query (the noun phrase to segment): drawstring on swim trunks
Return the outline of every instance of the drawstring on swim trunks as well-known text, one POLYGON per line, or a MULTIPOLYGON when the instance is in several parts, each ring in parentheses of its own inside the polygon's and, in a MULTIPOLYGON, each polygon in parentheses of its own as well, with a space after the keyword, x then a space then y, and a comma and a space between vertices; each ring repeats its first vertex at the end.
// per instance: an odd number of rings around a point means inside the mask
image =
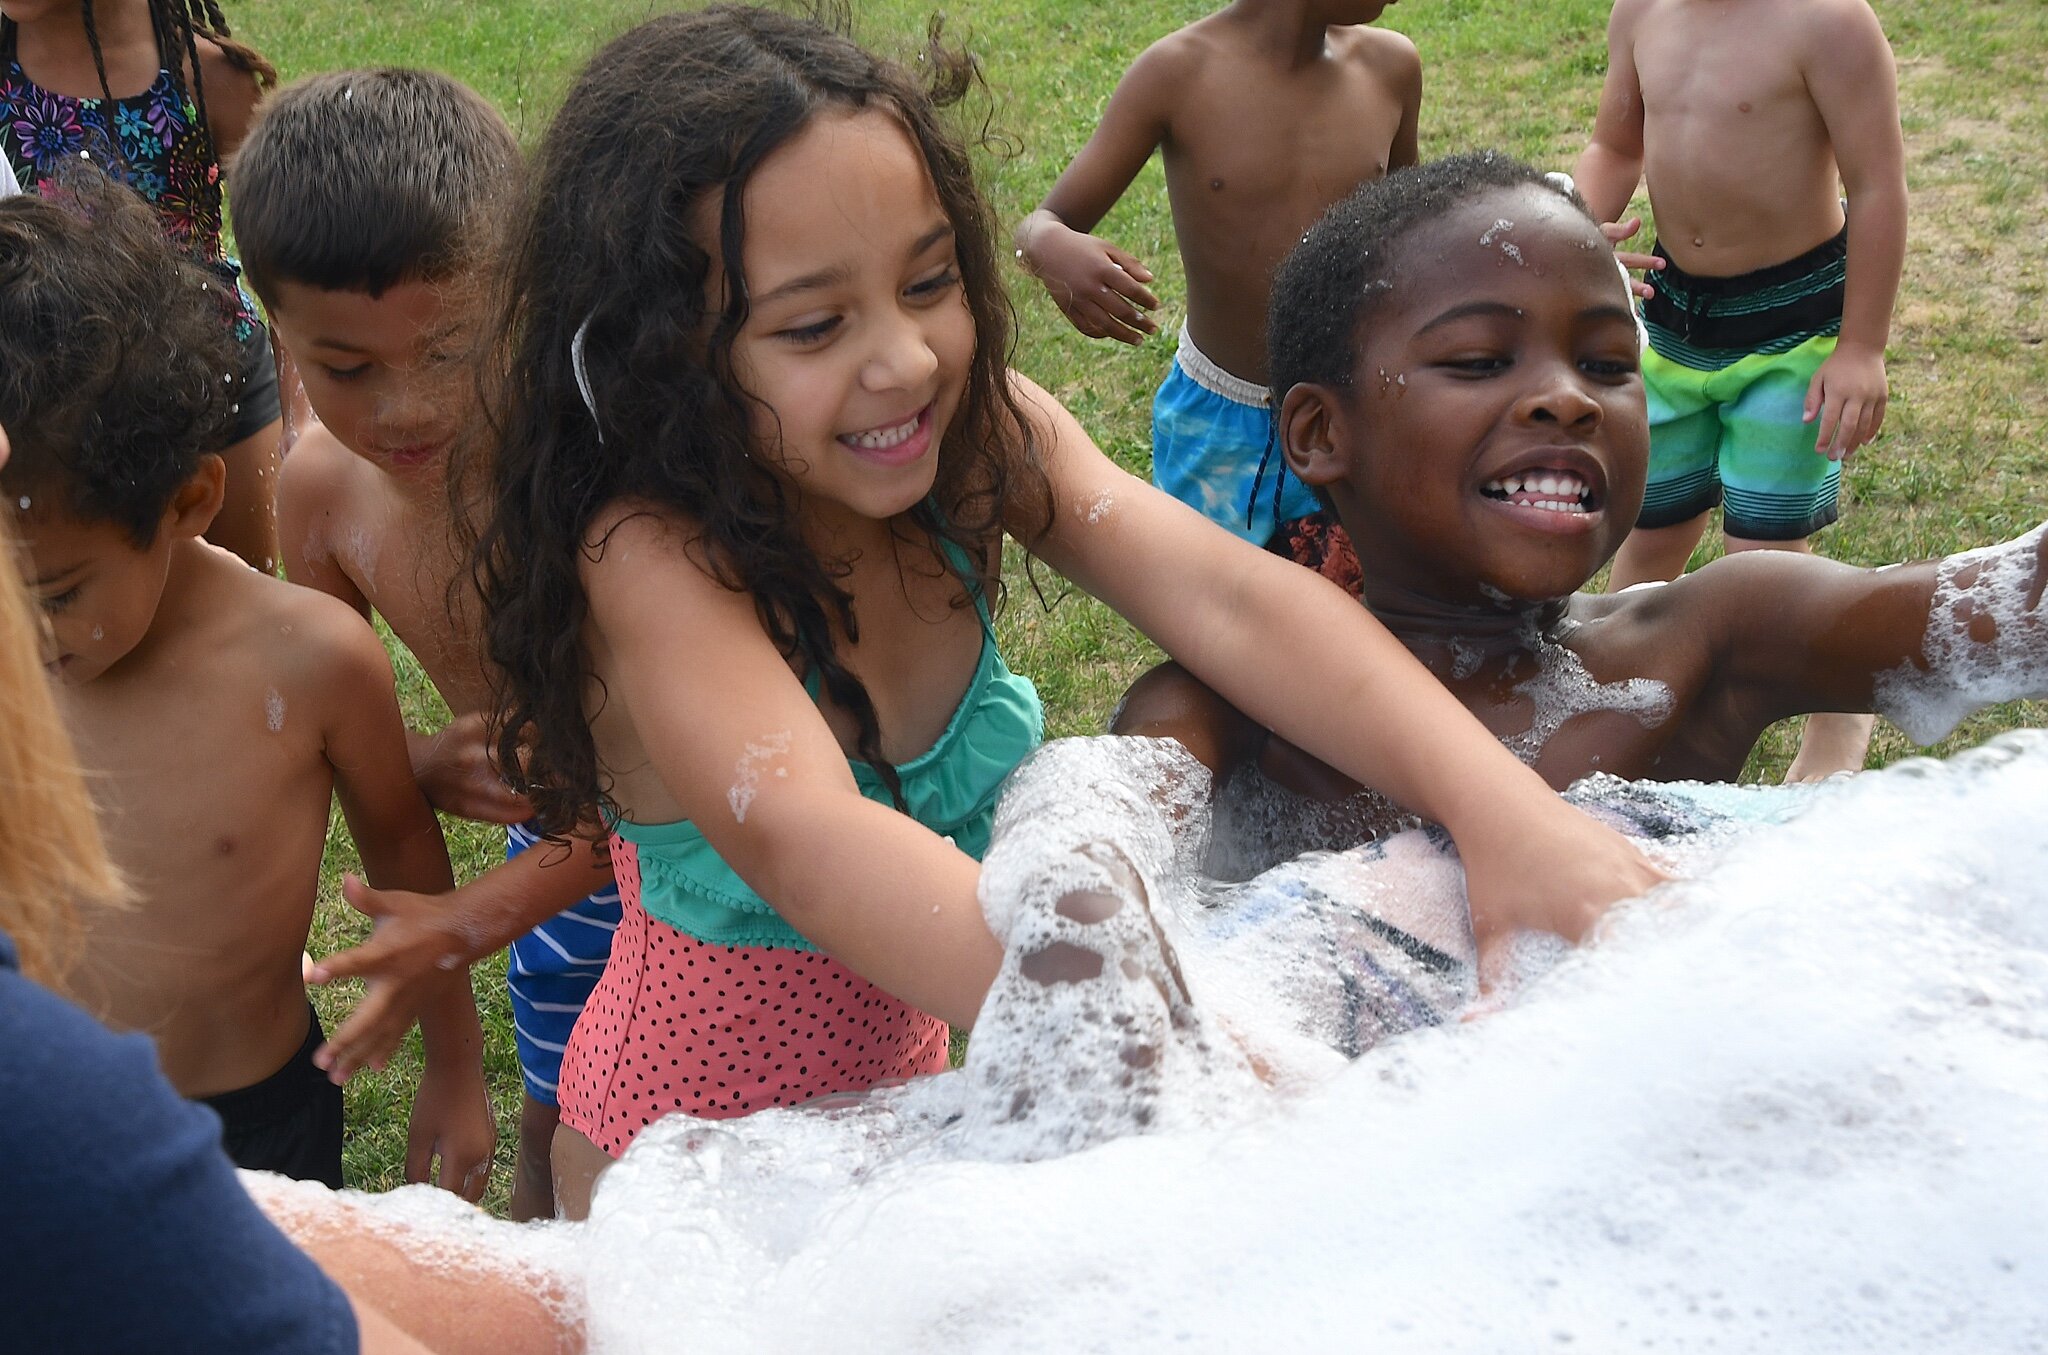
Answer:
MULTIPOLYGON (((1247 530, 1252 529, 1260 489, 1263 484, 1277 446, 1277 414, 1272 412, 1270 406, 1266 442, 1246 500, 1245 525, 1247 530)), ((1277 529, 1286 470, 1283 462, 1274 478, 1271 508, 1277 529)))

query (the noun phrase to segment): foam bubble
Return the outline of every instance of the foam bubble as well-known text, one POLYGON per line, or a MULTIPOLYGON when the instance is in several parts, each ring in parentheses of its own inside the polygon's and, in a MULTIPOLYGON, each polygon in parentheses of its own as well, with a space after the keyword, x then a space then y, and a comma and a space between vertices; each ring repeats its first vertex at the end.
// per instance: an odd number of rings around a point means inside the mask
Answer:
POLYGON ((265 721, 266 728, 273 733, 280 733, 284 728, 286 709, 285 698, 274 688, 269 688, 266 693, 264 701, 265 721))
POLYGON ((1512 690, 1531 701, 1531 722, 1524 732, 1503 738, 1503 743, 1525 761, 1533 763, 1565 722, 1593 711, 1613 711, 1633 716, 1647 728, 1654 728, 1670 717, 1674 702, 1669 686, 1655 679, 1637 677, 1604 683, 1594 680, 1574 651, 1561 644, 1532 638, 1529 649, 1535 660, 1535 671, 1512 690))
MULTIPOLYGON (((1616 915, 1599 946, 1572 952, 1483 1019, 1427 1026, 1346 1062, 1289 1033, 1309 1006, 1256 959, 1264 940, 1300 923, 1284 899, 1318 896, 1322 916, 1380 917, 1456 948, 1458 875, 1445 843, 1429 834, 1301 861, 1220 892, 1182 874, 1204 848, 1201 776, 1160 746, 1047 748, 1005 800, 982 901, 1014 952, 1062 938, 1119 954, 1139 889, 1182 968, 1187 1001, 1152 990, 1167 946, 1139 949, 1131 992, 1031 994, 1014 953, 959 1073, 730 1122, 660 1121, 599 1185, 589 1225, 546 1232, 587 1288, 594 1351, 1358 1349, 1393 1352, 1487 1351, 1564 1344, 1587 1350, 2014 1351, 2048 1348, 2040 1279, 2048 1258, 2048 736, 2030 730, 1944 764, 1921 760, 1820 788, 1650 787, 1592 777, 1574 797, 1678 853, 1692 878, 1616 915), (1101 1125, 1047 1113, 1114 1090, 1092 1062, 1066 1083, 1066 1061, 1094 1060, 1127 1016, 1163 1033, 1142 1123, 1114 1105, 1101 1125), (1059 903, 1096 892, 1118 897, 1105 944, 1059 903), (1036 1003, 1041 1016, 999 1023, 1010 1002, 1036 1003), (1019 1094, 1037 1098, 1023 1119, 1001 1115, 1019 1094)), ((1305 975, 1320 967, 1267 945, 1305 975)))
MULTIPOLYGON (((728 803, 737 822, 744 823, 747 812, 759 792, 762 773, 773 759, 787 754, 791 744, 791 732, 784 730, 757 741, 749 740, 735 766, 734 781, 728 790, 728 803)), ((786 777, 787 768, 774 768, 776 775, 786 777)))
MULTIPOLYGON (((1486 1020, 1431 1028, 1227 1106, 1199 1067, 1183 1082, 1168 1063, 1157 1101, 1189 1100, 1212 1117, 1033 1162, 979 1152, 965 1116, 985 1090, 956 1074, 815 1113, 657 1125, 599 1191, 590 1237, 593 1331, 599 1349, 795 1348, 824 1343, 860 1350, 1505 1349, 1536 1341, 1596 1349, 2033 1349, 2048 1340, 2038 1281, 2048 1253, 2048 887, 2048 743, 2035 734, 1963 766, 1878 774, 1795 801, 1808 811, 1786 825, 1696 835, 1706 869, 1662 906, 1642 906, 1486 1020)), ((1441 852, 1415 837, 1403 887, 1444 867, 1441 852)), ((1198 1004, 1204 998, 1198 941, 1181 949, 1198 1004)), ((1141 829, 1132 859, 1160 860, 1158 833, 1141 829)), ((1773 792, 1729 803, 1777 807, 1792 798, 1773 792)), ((1679 814, 1685 796, 1645 795, 1679 814)))
POLYGON ((2048 523, 2014 540, 1952 556, 1940 561, 1919 663, 1908 662, 1876 678, 1872 705, 1919 744, 1935 743, 1977 708, 2005 700, 2048 695, 2048 610, 2042 607, 2043 585, 2048 583, 2048 523))

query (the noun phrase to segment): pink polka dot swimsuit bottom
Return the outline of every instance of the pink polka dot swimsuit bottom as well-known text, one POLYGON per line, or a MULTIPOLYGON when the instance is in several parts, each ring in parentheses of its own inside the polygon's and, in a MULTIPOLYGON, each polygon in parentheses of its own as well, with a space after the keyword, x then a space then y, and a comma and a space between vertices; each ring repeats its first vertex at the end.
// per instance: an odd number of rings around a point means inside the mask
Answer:
POLYGON ((947 1025, 889 995, 822 953, 778 947, 719 945, 704 942, 649 916, 642 905, 638 848, 615 835, 611 843, 623 911, 606 971, 577 1022, 563 1062, 559 1093, 561 1120, 613 1156, 620 1155, 644 1126, 669 1113, 724 1119, 945 1069, 949 1058, 947 1025))

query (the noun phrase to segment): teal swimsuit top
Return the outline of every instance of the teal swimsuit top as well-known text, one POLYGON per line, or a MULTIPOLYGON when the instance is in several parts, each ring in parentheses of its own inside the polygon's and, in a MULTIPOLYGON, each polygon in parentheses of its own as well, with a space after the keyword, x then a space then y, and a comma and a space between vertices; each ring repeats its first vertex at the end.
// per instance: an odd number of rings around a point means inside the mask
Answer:
MULTIPOLYGON (((908 814, 979 860, 988 847, 998 793, 1008 774, 1042 739, 1043 711, 1031 680, 1011 672, 998 652, 981 588, 971 582, 984 636, 977 668, 947 727, 928 751, 896 768, 908 814)), ((638 850, 642 908, 654 918, 709 944, 817 950, 739 877, 689 820, 650 825, 615 819, 611 830, 638 850)), ((882 777, 868 762, 848 759, 861 795, 881 803, 892 804, 882 777)), ((812 674, 804 685, 816 700, 817 678, 812 674)))

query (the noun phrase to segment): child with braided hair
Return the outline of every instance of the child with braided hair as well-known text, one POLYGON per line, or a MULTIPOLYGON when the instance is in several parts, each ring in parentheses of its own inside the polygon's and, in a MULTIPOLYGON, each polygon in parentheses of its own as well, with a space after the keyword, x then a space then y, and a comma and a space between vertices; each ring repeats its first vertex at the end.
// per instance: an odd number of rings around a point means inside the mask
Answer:
MULTIPOLYGON (((83 156, 134 189, 154 207, 172 241, 234 285, 240 270, 222 249, 223 166, 241 142, 259 96, 276 83, 276 71, 259 53, 234 38, 217 0, 5 0, 0 5, 0 154, 25 192, 40 192, 62 162, 83 156)), ((227 466, 226 501, 208 536, 262 570, 273 569, 278 558, 273 495, 283 439, 279 386, 267 330, 245 291, 232 322, 242 358, 233 378, 236 408, 227 443, 216 449, 227 466)))

